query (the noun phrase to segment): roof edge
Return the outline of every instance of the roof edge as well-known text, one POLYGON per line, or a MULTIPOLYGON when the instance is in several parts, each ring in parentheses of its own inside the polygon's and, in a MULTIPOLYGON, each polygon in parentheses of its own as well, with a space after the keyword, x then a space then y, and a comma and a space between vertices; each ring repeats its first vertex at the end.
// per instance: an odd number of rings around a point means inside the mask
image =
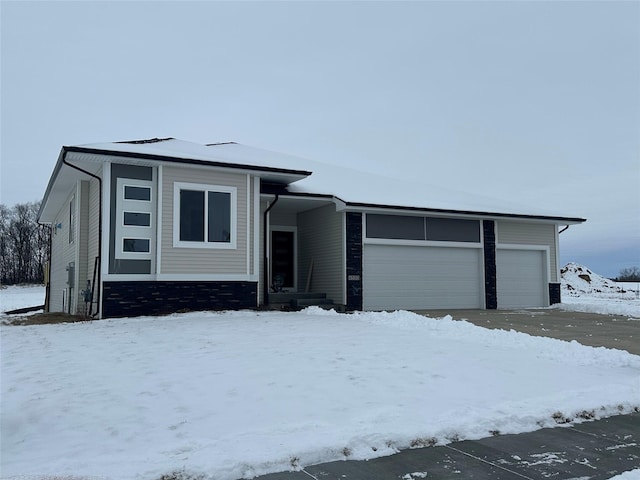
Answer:
POLYGON ((156 154, 142 153, 113 150, 99 149, 75 146, 62 146, 64 153, 68 152, 115 156, 127 158, 135 158, 149 160, 198 165, 257 171, 295 175, 308 176, 313 173, 305 170, 297 170, 274 167, 269 167, 235 163, 229 163, 220 161, 195 159, 156 154))
POLYGON ((403 210, 415 212, 429 212, 447 214, 459 214, 488 217, 507 218, 514 218, 530 220, 540 220, 553 221, 562 224, 577 224, 586 222, 587 220, 583 218, 526 214, 506 213, 466 210, 444 209, 405 206, 350 202, 345 202, 347 208, 373 208, 393 210, 403 210))

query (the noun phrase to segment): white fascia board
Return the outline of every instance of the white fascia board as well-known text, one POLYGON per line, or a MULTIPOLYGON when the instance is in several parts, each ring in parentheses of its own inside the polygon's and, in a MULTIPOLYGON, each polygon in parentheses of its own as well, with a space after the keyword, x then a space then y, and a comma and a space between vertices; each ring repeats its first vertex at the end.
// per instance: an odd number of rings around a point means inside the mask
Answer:
POLYGON ((102 235, 101 244, 102 250, 99 254, 101 259, 101 265, 100 270, 103 280, 109 272, 109 243, 111 223, 110 220, 111 170, 111 162, 105 162, 102 169, 102 235))
POLYGON ((253 210, 254 232, 253 244, 254 254, 253 275, 259 275, 260 269, 261 252, 260 251, 260 239, 261 233, 260 229, 261 217, 262 216, 260 206, 260 180, 258 177, 254 177, 254 202, 252 212, 253 210))

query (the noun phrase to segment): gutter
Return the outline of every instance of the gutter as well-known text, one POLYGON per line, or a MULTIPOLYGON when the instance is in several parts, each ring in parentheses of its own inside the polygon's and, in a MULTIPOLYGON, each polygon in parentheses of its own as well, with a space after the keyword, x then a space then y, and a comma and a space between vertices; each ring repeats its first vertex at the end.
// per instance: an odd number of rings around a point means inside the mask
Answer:
POLYGON ((268 247, 267 246, 268 235, 267 222, 268 214, 273 207, 275 206, 279 199, 279 194, 276 192, 274 201, 268 206, 263 215, 263 257, 264 261, 263 276, 263 301, 265 306, 268 305, 269 287, 269 265, 267 251, 268 247))
MULTIPOLYGON (((66 159, 67 150, 65 147, 61 163, 67 166, 91 177, 98 180, 99 189, 98 232, 98 259, 102 253, 102 227, 103 223, 102 186, 102 181, 101 177, 70 163, 66 159)), ((97 268, 97 279, 101 284, 101 262, 97 261, 94 264, 94 280, 92 283, 90 309, 88 316, 92 316, 94 317, 99 313, 100 297, 101 288, 97 290, 96 306, 97 304, 96 312, 93 314, 93 300, 96 293, 95 288, 96 270, 97 268)))

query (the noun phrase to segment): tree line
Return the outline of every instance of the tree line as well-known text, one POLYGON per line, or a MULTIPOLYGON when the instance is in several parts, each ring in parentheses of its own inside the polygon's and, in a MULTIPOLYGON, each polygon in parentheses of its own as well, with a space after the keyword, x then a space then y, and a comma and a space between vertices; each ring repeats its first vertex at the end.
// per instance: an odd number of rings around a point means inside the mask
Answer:
POLYGON ((41 202, 29 202, 9 207, 0 203, 0 284, 9 285, 25 283, 44 283, 45 267, 49 261, 50 249, 50 227, 37 224, 37 217, 41 202))
POLYGON ((633 266, 635 267, 631 267, 623 268, 615 279, 616 281, 625 282, 623 281, 630 282, 640 282, 640 267, 633 266))

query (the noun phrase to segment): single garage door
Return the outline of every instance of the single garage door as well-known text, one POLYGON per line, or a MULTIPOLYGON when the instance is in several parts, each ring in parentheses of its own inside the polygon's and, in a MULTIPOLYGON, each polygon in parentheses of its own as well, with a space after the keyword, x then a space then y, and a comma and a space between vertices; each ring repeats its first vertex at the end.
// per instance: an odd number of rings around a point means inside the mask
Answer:
POLYGON ((472 308, 484 308, 483 291, 481 249, 473 248, 428 247, 366 244, 364 248, 363 277, 363 302, 365 310, 472 308))
POLYGON ((547 306, 546 255, 544 251, 538 250, 498 249, 496 253, 497 281, 497 302, 498 308, 518 308, 547 306))

